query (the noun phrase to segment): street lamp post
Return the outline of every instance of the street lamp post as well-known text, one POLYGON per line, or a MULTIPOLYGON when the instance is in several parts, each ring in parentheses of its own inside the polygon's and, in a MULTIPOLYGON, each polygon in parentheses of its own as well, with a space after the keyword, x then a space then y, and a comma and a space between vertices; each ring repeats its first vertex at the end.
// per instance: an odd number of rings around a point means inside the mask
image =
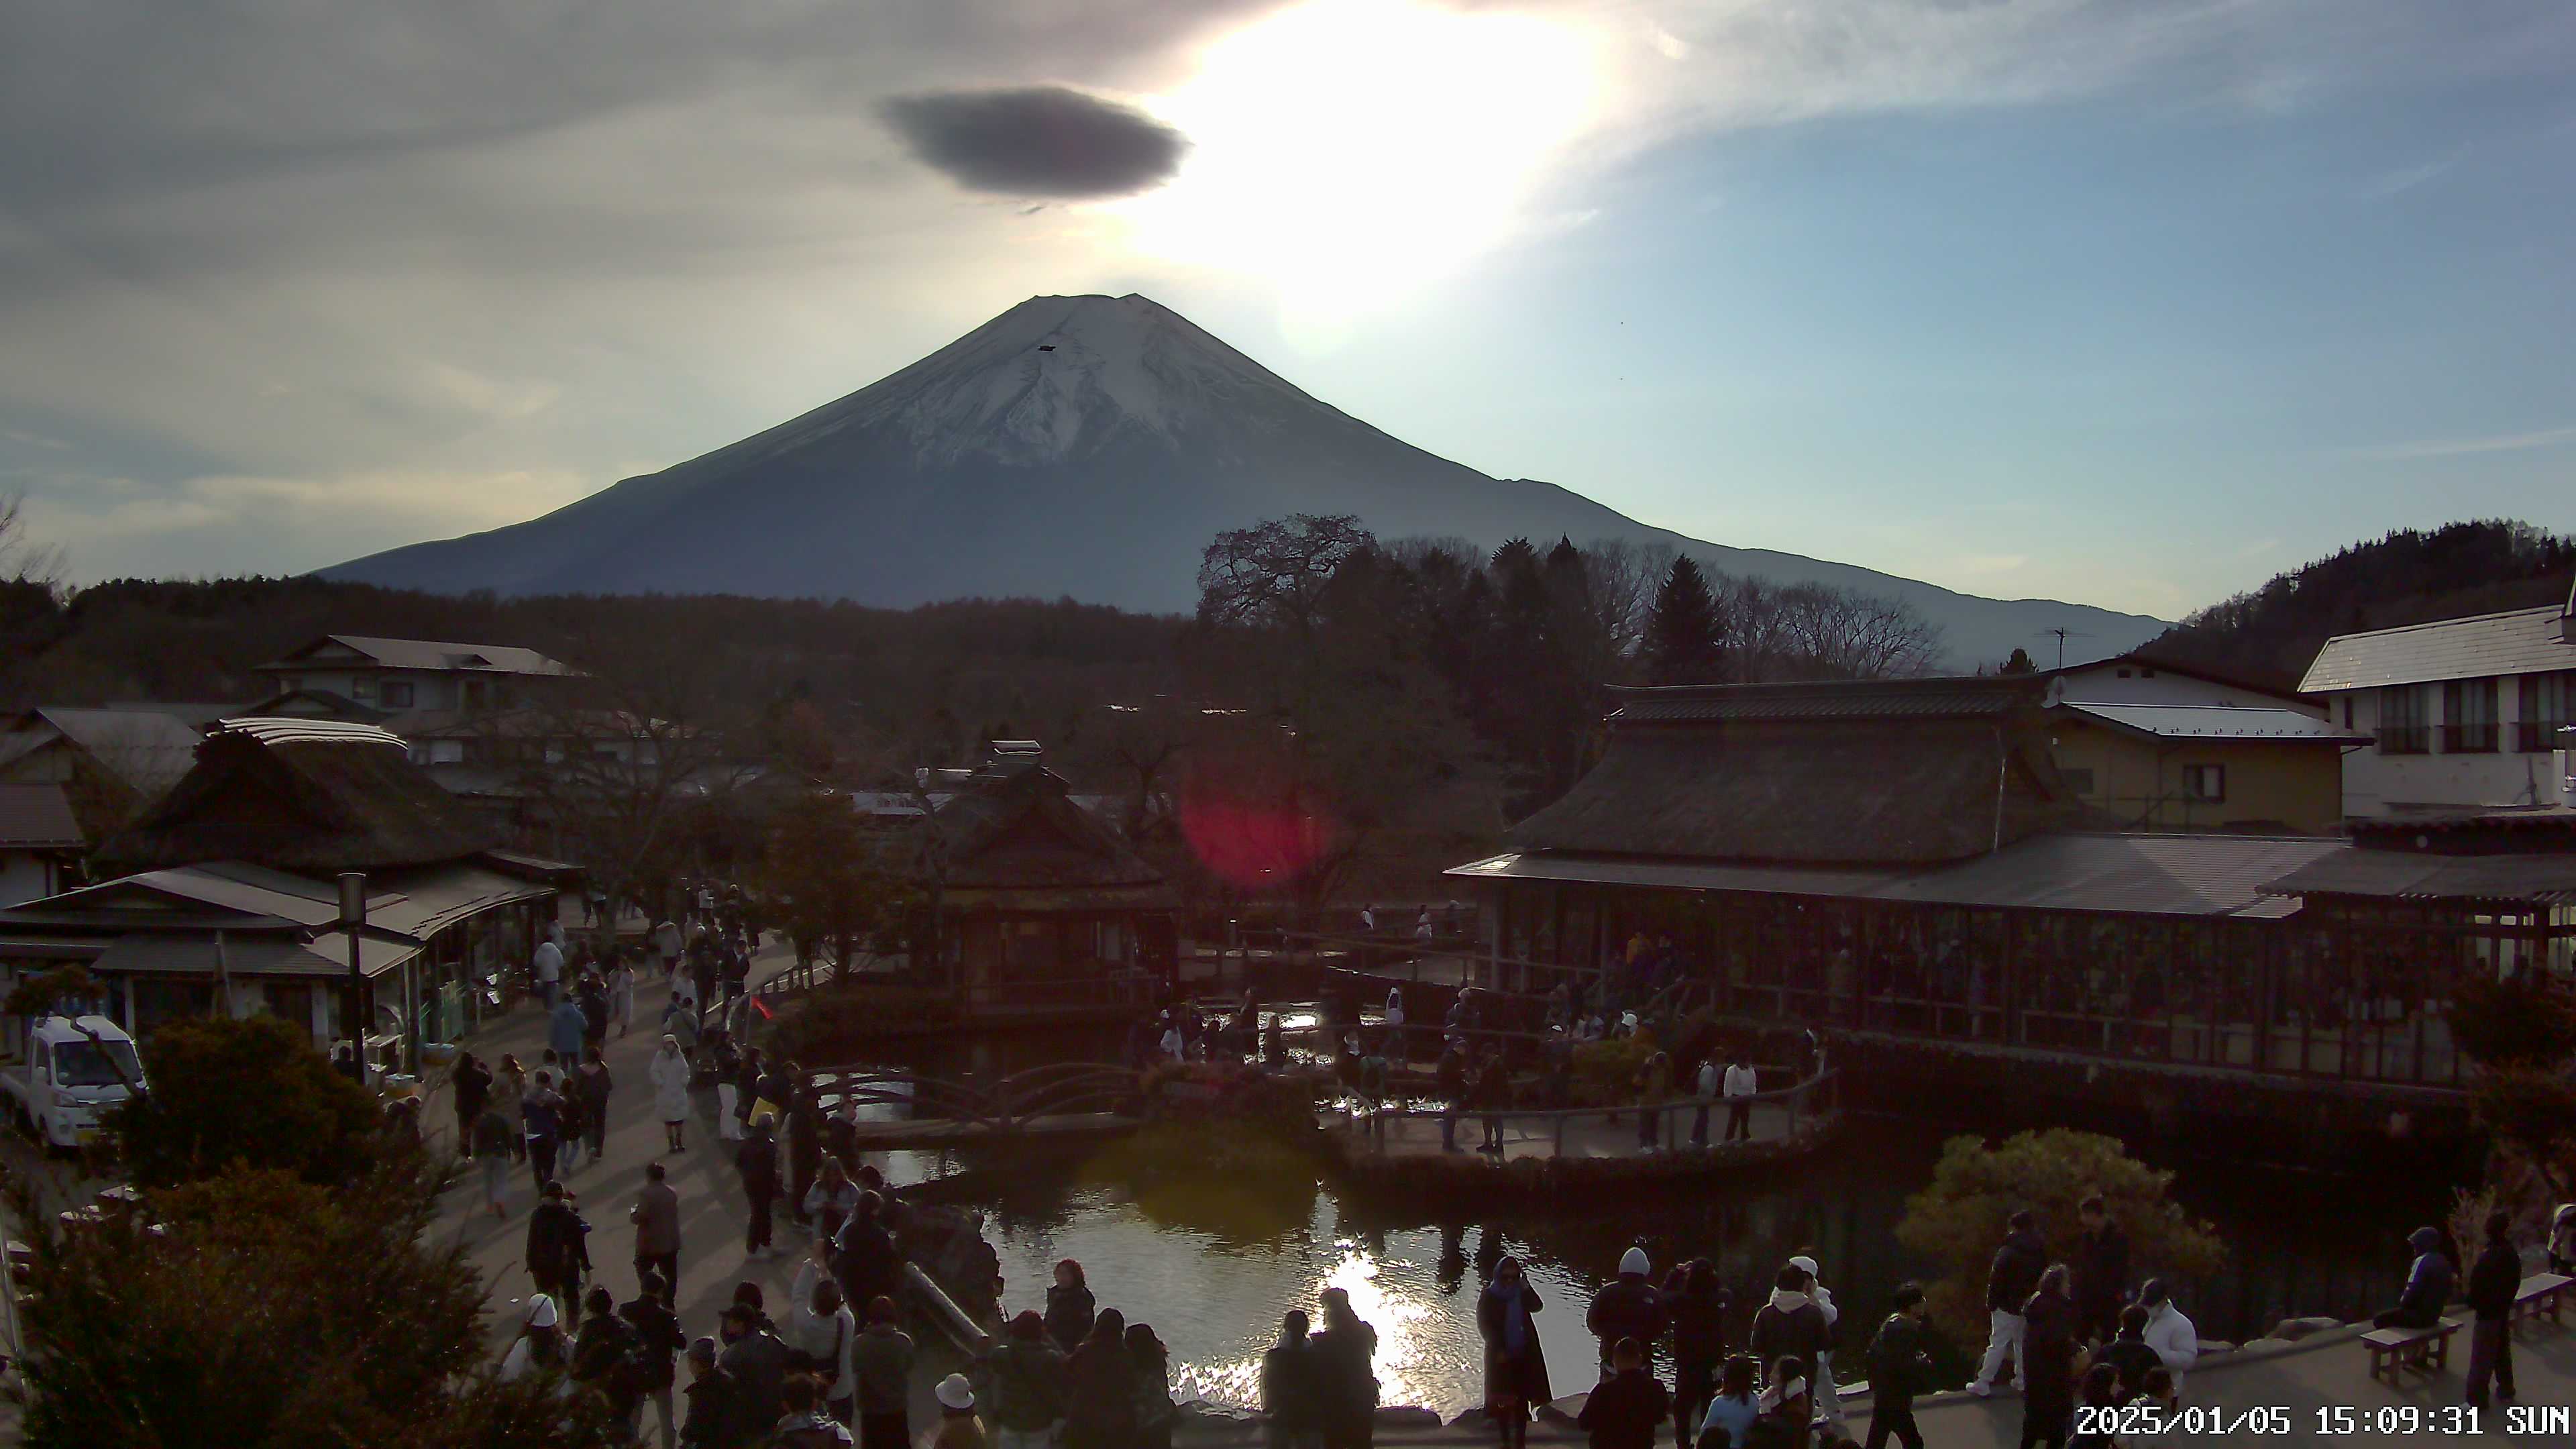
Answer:
POLYGON ((361 872, 343 872, 338 875, 340 923, 345 933, 349 970, 342 1015, 344 1026, 350 1037, 349 1074, 363 1086, 367 1080, 364 1056, 366 983, 360 955, 361 934, 366 918, 366 876, 361 872))

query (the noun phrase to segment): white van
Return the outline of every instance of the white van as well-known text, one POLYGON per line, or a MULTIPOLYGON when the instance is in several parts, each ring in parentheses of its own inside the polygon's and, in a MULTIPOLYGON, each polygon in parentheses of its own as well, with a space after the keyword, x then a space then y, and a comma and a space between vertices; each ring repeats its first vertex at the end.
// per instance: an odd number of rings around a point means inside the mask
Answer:
POLYGON ((93 1014, 72 1018, 50 1015, 33 1019, 23 1028, 24 1051, 0 1065, 0 1087, 34 1136, 49 1146, 71 1148, 95 1138, 101 1115, 143 1086, 143 1075, 135 1045, 126 1031, 107 1017, 93 1014))

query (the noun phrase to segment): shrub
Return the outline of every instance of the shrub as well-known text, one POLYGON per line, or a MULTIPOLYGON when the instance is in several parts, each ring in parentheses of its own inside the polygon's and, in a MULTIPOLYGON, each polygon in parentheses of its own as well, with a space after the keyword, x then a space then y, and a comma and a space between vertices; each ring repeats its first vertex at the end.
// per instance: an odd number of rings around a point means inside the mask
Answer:
POLYGON ((2224 1265, 2226 1248, 2209 1224, 2192 1222, 2168 1196, 2172 1175, 2131 1158, 2117 1138, 2056 1128, 2016 1134, 1995 1147, 1976 1136, 1954 1137, 1945 1146, 1928 1187, 1911 1197, 1896 1234, 1901 1244, 1942 1264, 1942 1276, 1929 1288, 1937 1318, 1963 1342, 1983 1338, 1987 1268, 2015 1210, 2031 1209, 2053 1260, 2075 1239, 2078 1202, 2097 1191, 2106 1199, 2109 1214, 2129 1235, 2134 1275, 2203 1277, 2224 1265))
POLYGON ((149 1091, 110 1112, 106 1125, 119 1141, 129 1173, 144 1188, 162 1187, 215 1175, 233 1167, 285 1171, 309 1183, 328 1187, 354 1182, 377 1162, 383 1113, 373 1094, 326 1062, 303 1032, 270 1015, 241 1019, 182 1020, 165 1023, 148 1041, 142 1054, 149 1091))
POLYGON ((1580 1044, 1571 1049, 1574 1103, 1584 1106, 1607 1106, 1625 1104, 1635 1097, 1634 1076, 1657 1047, 1652 1031, 1641 1031, 1633 1036, 1580 1044))
POLYGON ((2471 974, 2454 986, 2448 1015, 2454 1041, 2474 1062, 2486 1067, 2545 1067, 2562 1063, 2576 1054, 2576 994, 2537 973, 2527 972, 2504 978, 2471 974))

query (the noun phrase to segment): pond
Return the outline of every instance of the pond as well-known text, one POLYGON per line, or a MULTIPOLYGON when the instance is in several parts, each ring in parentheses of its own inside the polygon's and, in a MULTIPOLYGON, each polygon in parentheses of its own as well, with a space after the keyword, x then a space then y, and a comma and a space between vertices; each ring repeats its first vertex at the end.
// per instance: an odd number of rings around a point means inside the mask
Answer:
MULTIPOLYGON (((1030 1161, 1024 1152, 910 1153, 876 1159, 894 1183, 953 1176, 939 1196, 982 1209, 1005 1276, 1004 1309, 1041 1307, 1056 1259, 1079 1260, 1100 1303, 1151 1325, 1173 1351, 1176 1397, 1241 1408, 1256 1402, 1258 1359, 1289 1308, 1313 1309, 1320 1288, 1339 1285, 1377 1329, 1384 1403, 1416 1403, 1453 1417, 1480 1402, 1482 1358, 1474 1320, 1475 1290, 1500 1255, 1518 1255, 1547 1306, 1537 1320, 1557 1393, 1577 1392, 1592 1382, 1594 1345, 1583 1326, 1584 1309, 1627 1246, 1642 1242, 1660 1274, 1674 1260, 1707 1255, 1735 1295, 1728 1339, 1737 1343, 1786 1257, 1812 1251, 1846 1316, 1841 1376, 1860 1377, 1858 1352, 1898 1282, 1932 1273, 1894 1240, 1906 1196, 1924 1186, 1950 1127, 1885 1117, 1856 1117, 1829 1151, 1804 1162, 1582 1212, 1498 1208, 1470 1219, 1345 1198, 1305 1168, 1248 1179, 1241 1171, 1159 1175, 1144 1185, 1119 1173, 1115 1149, 1030 1161)), ((2215 1222, 2233 1255, 2228 1271, 2176 1294, 2205 1337, 2242 1340, 2290 1313, 2356 1316, 2393 1293, 2406 1230, 2439 1214, 2448 1191, 2437 1175, 2359 1180, 2181 1157, 2154 1144, 2137 1144, 2141 1156, 2178 1172, 2175 1194, 2190 1214, 2215 1222)), ((1964 1378, 1977 1344, 1954 1346, 1944 1367, 1964 1378)), ((1025 1047, 986 1070, 1023 1068, 1025 1047)))

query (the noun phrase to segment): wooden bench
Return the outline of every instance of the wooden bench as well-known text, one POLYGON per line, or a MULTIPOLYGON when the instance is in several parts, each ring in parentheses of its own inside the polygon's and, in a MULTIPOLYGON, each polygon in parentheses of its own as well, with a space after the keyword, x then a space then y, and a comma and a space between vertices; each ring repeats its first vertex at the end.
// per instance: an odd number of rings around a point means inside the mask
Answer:
POLYGON ((2576 1279, 2566 1275, 2543 1273, 2524 1278, 2518 1288, 2515 1300, 2509 1315, 2509 1322, 2517 1324, 2527 1319, 2535 1319, 2545 1312, 2553 1324, 2562 1322, 2562 1299, 2572 1289, 2576 1289, 2576 1279))
POLYGON ((2433 1375, 2447 1370, 2448 1340, 2468 1322, 2463 1318, 2445 1318, 2433 1326, 2421 1328, 2378 1328, 2360 1336, 2371 1355, 2370 1376, 2396 1386, 2402 1373, 2410 1369, 2433 1375))

